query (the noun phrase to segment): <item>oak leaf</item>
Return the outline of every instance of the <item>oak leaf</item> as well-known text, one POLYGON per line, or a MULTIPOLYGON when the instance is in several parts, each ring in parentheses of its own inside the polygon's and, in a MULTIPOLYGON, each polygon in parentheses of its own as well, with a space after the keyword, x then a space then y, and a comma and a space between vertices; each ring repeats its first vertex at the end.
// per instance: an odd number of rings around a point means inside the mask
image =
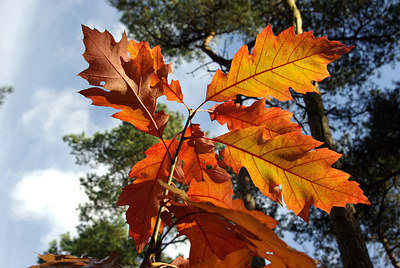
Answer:
POLYGON ((206 137, 204 132, 202 132, 197 124, 192 124, 187 128, 185 136, 190 138, 184 142, 179 153, 179 160, 183 163, 182 170, 185 175, 183 181, 177 180, 187 185, 194 179, 198 181, 205 180, 206 177, 216 182, 223 182, 229 180, 231 178, 228 172, 218 166, 217 155, 213 149, 214 145, 212 139, 206 137))
POLYGON ((134 41, 135 40, 130 40, 127 49, 130 55, 131 60, 136 58, 141 47, 145 46, 147 50, 149 50, 151 54, 153 59, 154 75, 151 82, 152 87, 156 86, 157 84, 161 84, 163 88, 163 95, 165 95, 168 100, 172 101, 176 101, 184 104, 183 100, 183 96, 180 85, 179 81, 172 80, 169 85, 167 78, 168 74, 172 73, 172 64, 165 64, 161 52, 161 47, 158 45, 151 49, 148 43, 144 41, 139 43, 134 41))
MULTIPOLYGON (((93 101, 92 105, 113 107, 113 108, 122 110, 112 116, 132 124, 138 129, 142 131, 161 138, 164 129, 168 120, 168 116, 163 111, 155 113, 157 98, 163 94, 163 85, 159 83, 151 85, 155 71, 154 66, 154 60, 148 46, 144 43, 137 47, 137 56, 133 59, 129 58, 127 49, 128 43, 125 32, 118 44, 108 31, 100 32, 96 29, 92 30, 86 26, 82 26, 84 37, 83 41, 86 48, 83 56, 89 64, 88 68, 79 74, 83 78, 87 80, 92 86, 101 86, 105 89, 95 87, 80 91, 81 94, 93 101)), ((163 75, 166 76, 168 72, 163 75)))
POLYGON ((293 210, 295 214, 308 221, 310 203, 323 210, 329 214, 332 206, 344 206, 348 203, 361 203, 370 204, 356 182, 347 180, 350 176, 346 173, 331 167, 332 164, 340 158, 340 154, 334 152, 326 148, 312 150, 323 143, 296 132, 288 133, 274 137, 266 137, 264 126, 241 129, 225 134, 213 139, 217 142, 223 143, 228 146, 220 153, 225 163, 237 173, 245 165, 255 185, 265 195, 275 200, 279 198, 273 190, 281 184, 284 201, 288 208, 293 210))
MULTIPOLYGON (((175 140, 165 141, 168 151, 162 142, 154 145, 144 153, 148 156, 134 165, 129 173, 129 177, 136 179, 131 184, 123 188, 122 192, 116 205, 121 206, 128 205, 129 207, 126 213, 126 218, 129 225, 129 236, 133 238, 137 251, 141 252, 143 248, 147 243, 153 232, 156 219, 160 205, 160 197, 165 189, 158 183, 158 178, 165 182, 169 174, 171 164, 171 160, 170 156, 175 152, 178 142, 175 140)), ((176 175, 181 172, 175 172, 176 175)))
POLYGON ((230 70, 226 75, 218 69, 207 89, 206 101, 215 101, 220 102, 234 99, 238 93, 250 97, 260 97, 269 99, 270 96, 281 101, 292 100, 289 90, 290 87, 297 92, 301 93, 312 92, 317 92, 317 89, 312 85, 311 81, 320 81, 325 78, 330 76, 327 70, 327 64, 337 59, 342 55, 348 52, 351 48, 337 41, 330 41, 323 37, 315 38, 311 32, 305 32, 296 36, 292 27, 275 36, 272 31, 271 26, 266 26, 257 37, 256 42, 251 55, 249 52, 247 45, 242 46, 233 58, 230 70))
POLYGON ((190 259, 185 259, 181 256, 175 259, 171 264, 176 266, 180 268, 201 268, 205 267, 209 268, 232 267, 249 267, 252 261, 253 255, 250 250, 244 249, 240 249, 242 250, 235 251, 229 254, 222 260, 221 260, 214 256, 210 256, 207 260, 200 262, 194 263, 190 263, 190 259))
POLYGON ((193 264, 206 260, 212 256, 216 256, 217 258, 222 260, 229 254, 238 250, 247 248, 245 240, 234 231, 235 227, 233 224, 217 215, 212 214, 204 211, 201 211, 195 207, 173 202, 168 208, 174 214, 177 219, 177 229, 180 234, 188 237, 191 243, 190 252, 190 263, 193 264))
MULTIPOLYGON (((191 243, 191 247, 189 259, 190 267, 201 267, 199 265, 207 263, 212 267, 216 267, 216 259, 223 261, 227 259, 230 254, 239 251, 246 254, 251 252, 251 256, 258 256, 270 260, 275 267, 315 267, 315 261, 303 253, 296 250, 290 247, 275 234, 270 227, 251 214, 244 211, 217 206, 211 203, 207 203, 192 201, 190 196, 185 200, 185 204, 174 201, 170 201, 168 208, 171 212, 175 214, 177 219, 177 226, 179 233, 187 235, 191 243)), ((180 260, 182 267, 187 267, 187 262, 180 260)))
POLYGON ((271 137, 290 132, 300 132, 300 126, 290 121, 292 115, 289 111, 283 110, 277 107, 269 108, 265 108, 265 99, 260 100, 256 101, 250 106, 241 105, 232 101, 228 101, 221 104, 216 104, 211 108, 209 113, 211 120, 216 120, 222 125, 226 123, 229 130, 231 131, 245 128, 253 126, 265 125, 266 129, 270 133, 271 137))
POLYGON ((205 180, 205 178, 210 178, 218 182, 230 180, 231 176, 227 172, 227 171, 217 166, 217 155, 214 151, 207 153, 197 153, 194 147, 190 146, 185 142, 181 148, 179 155, 179 160, 183 162, 182 168, 184 175, 185 173, 183 180, 177 180, 183 183, 189 185, 193 179, 198 181, 205 180))
POLYGON ((201 210, 202 210, 219 215, 231 222, 234 223, 239 234, 244 236, 248 239, 247 242, 248 248, 253 251, 253 254, 267 259, 271 261, 273 265, 279 263, 286 264, 283 266, 277 265, 277 267, 315 267, 315 260, 312 259, 305 254, 290 247, 275 234, 272 229, 268 228, 266 225, 250 214, 240 211, 219 207, 209 203, 199 203, 190 201, 186 201, 191 205, 201 210))
POLYGON ((188 198, 193 201, 200 202, 208 202, 220 207, 228 208, 234 210, 241 211, 256 217, 259 221, 263 223, 272 229, 277 225, 277 221, 263 213, 259 211, 246 209, 244 205, 243 200, 239 199, 232 199, 234 194, 232 189, 232 184, 230 180, 225 181, 221 183, 218 183, 211 179, 206 178, 204 181, 197 181, 193 180, 189 186, 187 193, 188 198))
POLYGON ((187 130, 185 136, 189 136, 189 138, 188 145, 193 147, 195 148, 195 152, 200 154, 213 152, 215 146, 212 140, 211 139, 206 137, 206 132, 201 131, 199 124, 191 124, 187 130))
POLYGON ((86 257, 79 258, 74 256, 68 255, 56 255, 49 253, 43 255, 39 254, 40 258, 45 262, 43 264, 31 266, 30 268, 51 267, 63 267, 67 268, 72 267, 84 267, 112 268, 116 262, 118 258, 118 254, 116 252, 112 252, 111 255, 99 260, 86 257))
MULTIPOLYGON (((176 215, 178 231, 182 234, 187 235, 192 244, 190 255, 190 267, 201 267, 201 265, 208 267, 217 267, 229 263, 234 260, 251 261, 251 257, 256 253, 250 253, 249 247, 252 248, 252 252, 256 252, 254 243, 250 239, 257 241, 259 236, 247 230, 245 226, 236 225, 236 221, 232 218, 227 220, 221 215, 202 211, 193 207, 193 203, 201 203, 208 202, 216 206, 230 210, 239 212, 238 217, 253 217, 257 219, 257 222, 267 228, 271 229, 275 227, 277 223, 275 220, 261 212, 257 211, 250 211, 245 208, 242 200, 232 200, 233 194, 231 181, 217 183, 207 178, 203 181, 192 180, 187 193, 183 193, 178 189, 171 189, 171 191, 182 199, 190 202, 189 206, 177 203, 173 203, 167 208, 176 215), (224 236, 223 248, 218 248, 221 244, 220 235, 224 236), (242 252, 241 258, 233 253, 239 250, 242 252), (241 249, 235 248, 239 245, 241 249), (234 243, 235 247, 230 244, 234 243), (237 239, 240 239, 239 244, 237 239)), ((263 249, 265 245, 260 244, 263 249)), ((273 239, 280 239, 275 236, 273 239)))

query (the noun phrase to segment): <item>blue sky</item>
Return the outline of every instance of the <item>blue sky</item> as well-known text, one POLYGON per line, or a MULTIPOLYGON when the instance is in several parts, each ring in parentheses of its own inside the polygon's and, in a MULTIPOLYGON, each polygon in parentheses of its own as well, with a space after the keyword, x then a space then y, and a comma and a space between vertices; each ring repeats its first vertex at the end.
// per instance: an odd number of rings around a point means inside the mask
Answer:
MULTIPOLYGON (((69 230, 74 234, 74 227, 78 223, 76 206, 87 199, 79 185, 79 177, 84 175, 87 169, 76 165, 68 147, 62 140, 63 134, 102 131, 118 125, 119 121, 110 117, 114 110, 91 106, 89 101, 76 92, 88 87, 87 82, 76 75, 88 66, 82 56, 84 49, 82 41, 81 24, 97 28, 102 31, 106 28, 119 40, 124 28, 119 22, 120 14, 105 1, 91 0, 18 0, 2 0, 0 4, 0 54, 1 58, 0 75, 0 86, 7 85, 14 87, 14 93, 8 95, 0 111, 0 247, 0 259, 3 267, 26 267, 36 263, 37 254, 48 248, 48 242, 69 230)), ((194 69, 196 64, 181 63, 172 78, 180 80, 189 107, 196 107, 204 98, 206 85, 212 79, 204 72, 198 71, 195 78, 185 73, 194 69)), ((381 81, 387 81, 395 78, 396 72, 386 67, 381 81)), ((224 130, 216 124, 206 126, 216 134, 224 130)), ((185 112, 183 106, 172 104, 169 108, 185 112)), ((207 122, 207 115, 199 115, 198 123, 207 122)))

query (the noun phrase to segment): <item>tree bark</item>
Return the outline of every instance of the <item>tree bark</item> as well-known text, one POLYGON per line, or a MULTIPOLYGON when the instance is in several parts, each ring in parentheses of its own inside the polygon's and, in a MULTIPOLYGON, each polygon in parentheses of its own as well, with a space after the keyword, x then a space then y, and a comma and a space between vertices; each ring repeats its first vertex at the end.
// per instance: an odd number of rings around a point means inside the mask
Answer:
MULTIPOLYGON (((330 215, 331 224, 333 228, 339 248, 341 254, 341 258, 344 268, 372 268, 372 264, 365 243, 359 224, 355 216, 355 209, 353 204, 347 204, 346 207, 332 207, 330 215)), ((324 142, 328 149, 335 150, 335 146, 333 140, 328 120, 321 95, 316 93, 307 93, 304 97, 308 118, 308 122, 311 130, 312 136, 317 140, 324 142)), ((301 14, 296 4, 295 0, 285 0, 285 5, 290 11, 291 20, 293 23, 295 32, 299 34, 303 32, 301 14)), ((336 168, 340 168, 340 161, 334 164, 336 168)), ((318 90, 318 85, 316 82, 315 85, 318 90)))

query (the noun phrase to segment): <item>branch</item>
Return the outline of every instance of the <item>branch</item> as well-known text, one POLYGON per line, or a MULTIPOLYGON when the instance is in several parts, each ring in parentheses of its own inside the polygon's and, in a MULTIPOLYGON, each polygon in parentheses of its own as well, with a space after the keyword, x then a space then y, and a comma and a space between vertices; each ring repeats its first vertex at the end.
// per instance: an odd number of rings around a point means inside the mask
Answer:
POLYGON ((192 74, 190 75, 194 76, 194 73, 200 69, 205 68, 203 67, 207 67, 207 72, 211 73, 215 73, 216 70, 212 70, 208 68, 208 64, 209 65, 213 63, 215 62, 213 61, 209 61, 211 62, 208 62, 197 67, 192 71, 185 73, 188 74, 192 74))
POLYGON ((230 70, 231 60, 226 59, 218 55, 211 49, 209 45, 211 41, 214 37, 215 36, 215 32, 211 32, 205 39, 203 43, 199 48, 210 57, 213 61, 217 63, 222 67, 223 67, 227 70, 230 70))
POLYGON ((300 34, 303 33, 302 23, 302 19, 301 14, 296 4, 296 0, 285 0, 284 3, 286 6, 291 12, 289 12, 289 16, 291 17, 292 25, 293 23, 294 30, 296 34, 300 34))

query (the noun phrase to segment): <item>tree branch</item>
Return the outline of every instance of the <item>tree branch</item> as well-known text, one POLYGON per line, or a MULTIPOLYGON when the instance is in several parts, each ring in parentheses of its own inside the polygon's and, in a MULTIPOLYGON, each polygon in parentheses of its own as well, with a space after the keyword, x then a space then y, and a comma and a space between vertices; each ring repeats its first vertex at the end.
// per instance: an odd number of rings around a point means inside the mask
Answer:
POLYGON ((230 70, 231 60, 226 59, 218 55, 211 49, 209 45, 211 41, 214 37, 215 36, 215 32, 211 32, 205 39, 203 43, 199 48, 206 54, 215 62, 219 64, 222 68, 220 69, 230 70))

